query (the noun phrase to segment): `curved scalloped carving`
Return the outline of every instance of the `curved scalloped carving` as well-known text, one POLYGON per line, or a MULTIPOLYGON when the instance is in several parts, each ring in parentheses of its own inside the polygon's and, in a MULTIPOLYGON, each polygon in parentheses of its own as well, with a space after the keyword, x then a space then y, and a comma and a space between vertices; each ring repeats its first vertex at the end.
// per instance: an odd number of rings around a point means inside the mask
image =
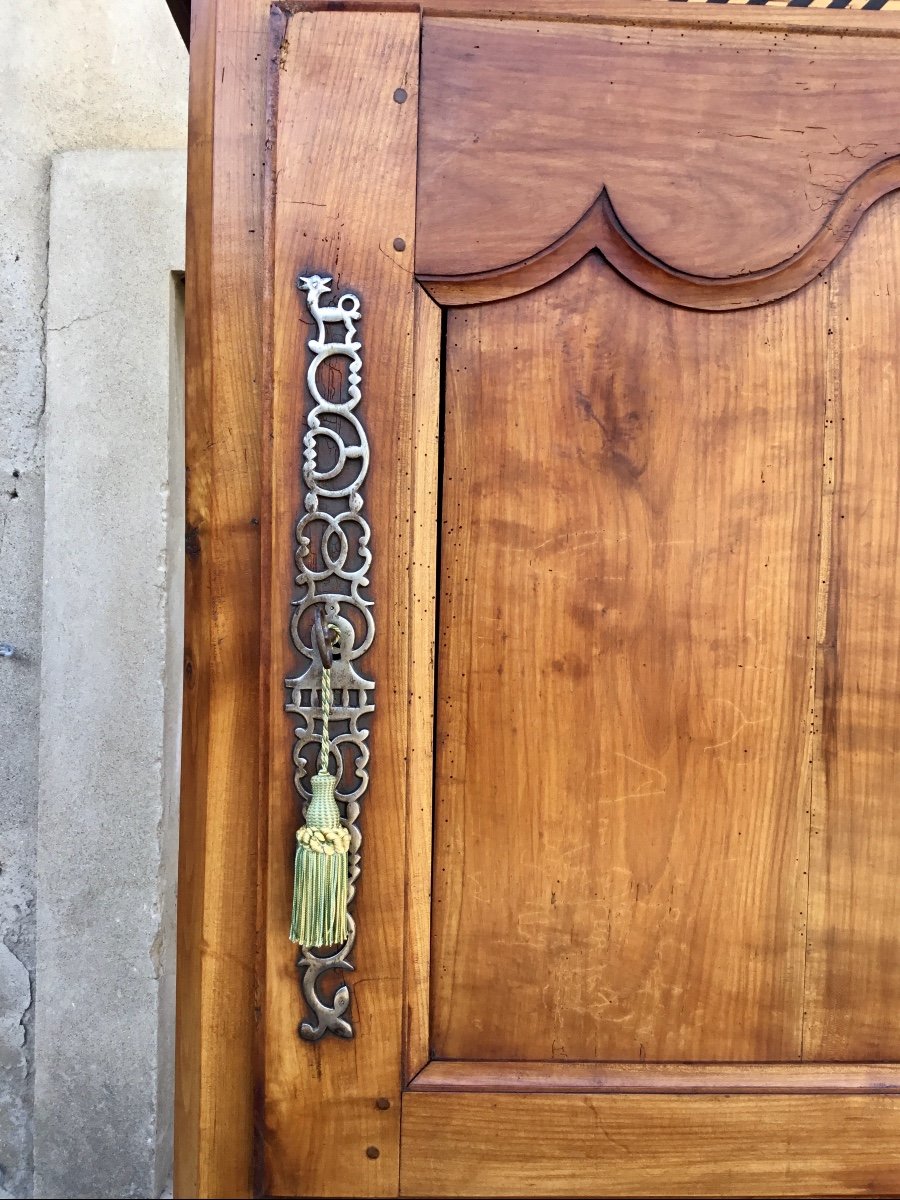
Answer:
POLYGON ((761 305, 783 297, 803 287, 832 263, 847 243, 865 212, 880 199, 900 187, 900 156, 892 156, 861 174, 844 193, 819 231, 796 254, 767 269, 727 278, 696 276, 676 270, 646 251, 622 225, 605 188, 576 224, 548 248, 520 262, 491 271, 455 276, 418 276, 421 283, 437 303, 446 306, 481 304, 520 295, 556 278, 597 250, 620 275, 648 294, 681 307, 709 311, 725 311, 761 305))

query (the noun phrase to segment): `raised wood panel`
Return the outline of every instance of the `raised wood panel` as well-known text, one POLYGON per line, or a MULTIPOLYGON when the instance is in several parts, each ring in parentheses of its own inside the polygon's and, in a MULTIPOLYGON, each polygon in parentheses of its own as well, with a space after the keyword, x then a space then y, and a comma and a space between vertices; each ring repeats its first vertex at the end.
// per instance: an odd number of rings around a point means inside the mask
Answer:
POLYGON ((321 12, 276 15, 281 40, 275 60, 272 250, 273 258, 273 457, 269 496, 271 547, 269 762, 269 828, 265 923, 266 952, 263 1153, 265 1195, 332 1196, 337 1188, 350 1195, 396 1196, 398 1178, 406 873, 406 754, 409 737, 410 517, 413 493, 413 275, 419 23, 418 13, 321 12), (294 832, 302 817, 293 787, 292 720, 284 712, 283 680, 299 665, 288 634, 294 585, 295 522, 302 511, 301 446, 305 420, 304 381, 309 330, 295 283, 298 272, 329 275, 338 291, 347 287, 360 296, 363 375, 360 415, 367 428, 372 462, 364 486, 365 510, 373 532, 371 580, 377 635, 363 667, 376 681, 376 708, 370 735, 369 787, 362 802, 362 873, 354 909, 357 925, 352 977, 354 1040, 301 1041, 296 1028, 304 1014, 295 964, 298 952, 288 939, 293 871, 294 832), (409 96, 402 105, 393 98, 398 88, 409 96))
POLYGON ((404 1097, 402 1195, 413 1197, 660 1197, 897 1196, 900 1192, 900 1098, 884 1096, 591 1096, 477 1095, 409 1093, 404 1097))
POLYGON ((825 286, 817 285, 778 305, 730 314, 693 314, 648 300, 594 257, 555 282, 515 300, 448 313, 435 835, 432 1049, 442 1059, 791 1060, 801 1053, 809 787, 808 713, 812 683, 824 402, 825 286))
POLYGON ((443 305, 451 306, 490 302, 519 295, 557 277, 596 249, 619 274, 647 293, 670 303, 705 311, 722 311, 760 305, 792 294, 829 266, 849 241, 857 225, 873 204, 900 187, 900 157, 892 157, 868 169, 848 187, 810 241, 792 256, 770 268, 730 277, 708 277, 677 272, 641 246, 622 224, 605 189, 576 225, 546 250, 509 268, 460 276, 419 276, 433 297, 443 305))
POLYGON ((900 86, 894 42, 880 36, 854 38, 852 53, 841 37, 723 27, 721 33, 669 25, 659 4, 659 25, 566 25, 559 23, 425 18, 423 42, 417 269, 423 274, 452 275, 503 267, 543 250, 577 223, 605 185, 624 227, 648 252, 676 269, 705 276, 728 276, 769 268, 790 257, 811 239, 844 192, 866 168, 900 152, 900 86))
POLYGON ((900 1059, 900 805, 897 798, 900 757, 900 585, 900 357, 897 337, 900 326, 900 199, 891 197, 871 212, 830 278, 828 436, 823 472, 829 519, 823 530, 831 565, 822 591, 817 698, 814 715, 816 762, 810 866, 806 1057, 833 1060, 900 1059))

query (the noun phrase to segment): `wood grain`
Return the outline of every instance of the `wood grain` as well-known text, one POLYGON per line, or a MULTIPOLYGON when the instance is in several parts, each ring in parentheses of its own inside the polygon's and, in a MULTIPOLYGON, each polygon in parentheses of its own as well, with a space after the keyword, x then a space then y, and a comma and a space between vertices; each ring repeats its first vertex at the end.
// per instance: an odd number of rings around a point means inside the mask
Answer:
MULTIPOLYGON (((501 1061, 428 1063, 404 1098, 404 1194, 899 1194, 895 1099, 826 1093, 894 1089, 898 1051, 898 833, 892 784, 898 690, 896 452, 897 200, 866 216, 827 280, 761 312, 706 318, 648 302, 594 261, 532 298, 448 319, 467 332, 450 395, 477 410, 455 450, 487 465, 477 479, 468 460, 443 536, 477 565, 453 587, 458 663, 477 667, 452 684, 474 716, 442 727, 444 765, 468 764, 467 791, 444 810, 498 837, 439 838, 435 1043, 501 1061), (511 614, 502 656, 507 681, 536 621, 571 643, 521 667, 514 737, 533 739, 536 713, 580 734, 597 695, 603 724, 596 739, 552 761, 507 746, 484 770, 477 739, 496 716, 494 589, 511 614), (575 839, 531 820, 549 782, 577 809, 575 839), (524 531, 460 521, 490 504, 498 479, 524 531), (514 588, 553 570, 560 579, 529 609, 514 588), (805 965, 807 795, 813 796, 808 954, 805 965), (575 576, 596 582, 577 619, 565 606, 575 576), (594 684, 570 678, 587 643, 600 664, 594 684), (636 1089, 730 1094, 583 1096, 577 1090, 636 1089), (772 1063, 678 1062, 714 1050, 723 1058, 770 1058, 772 1063), (582 423, 572 441, 558 435, 567 403, 582 423), (587 1061, 613 1051, 670 1063, 587 1061), (535 964, 558 959, 564 968, 536 983, 535 964), (498 544, 510 569, 488 575, 498 544), (585 919, 585 897, 610 923, 585 919)), ((292 116, 278 172, 281 362, 273 460, 272 596, 288 596, 300 413, 297 361, 305 330, 289 278, 312 259, 387 315, 367 325, 367 401, 382 400, 372 426, 379 635, 375 773, 366 814, 354 1042, 308 1047, 293 1034, 300 1012, 292 952, 283 935, 285 855, 296 817, 284 767, 291 745, 280 682, 293 662, 277 598, 258 621, 263 326, 262 177, 268 0, 195 0, 192 69, 187 355, 188 549, 184 769, 179 915, 176 1195, 252 1195, 254 1087, 270 1195, 397 1194, 400 1088, 427 1060, 429 701, 432 607, 436 313, 411 280, 418 8, 405 2, 307 4, 283 50, 292 116), (255 965, 258 784, 272 750, 270 874, 261 893, 266 955, 255 965), (263 1003, 266 1057, 253 1066, 254 1005, 263 1003), (257 689, 260 642, 266 656, 267 705, 257 689)), ((829 12, 620 0, 482 7, 473 0, 427 0, 419 267, 446 273, 496 267, 541 250, 575 222, 606 181, 627 230, 680 271, 746 273, 789 257, 866 166, 898 151, 897 13, 829 12)))
POLYGON ((845 40, 823 35, 671 27, 661 18, 672 5, 658 4, 646 11, 661 14, 658 28, 426 18, 423 43, 417 270, 425 275, 454 275, 503 267, 540 252, 572 228, 605 186, 624 226, 648 252, 678 270, 705 276, 727 276, 771 268, 809 242, 839 198, 866 168, 900 151, 900 83, 892 41, 882 38, 845 40))
POLYGON ((273 456, 270 492, 272 567, 269 738, 269 829, 266 918, 264 1190, 268 1196, 396 1195, 398 1179, 406 873, 406 754, 409 735, 410 521, 413 492, 413 272, 419 23, 418 14, 315 12, 290 17, 276 62, 278 90, 272 175, 276 182, 274 220, 273 456), (297 273, 331 275, 337 292, 348 287, 360 296, 363 369, 361 416, 367 428, 372 459, 363 494, 374 547, 371 579, 377 634, 364 668, 376 681, 376 708, 370 736, 370 782, 362 809, 362 874, 356 899, 352 1018, 357 1035, 351 1042, 329 1037, 312 1045, 296 1036, 302 1012, 294 949, 288 939, 294 833, 301 817, 292 784, 292 722, 283 711, 283 681, 299 664, 288 635, 294 584, 294 525, 302 510, 300 445, 306 418, 303 385, 309 330, 295 285, 297 273), (409 95, 402 105, 392 97, 399 87, 409 95), (406 240, 404 252, 392 247, 395 237, 406 240))
POLYGON ((594 257, 552 284, 515 300, 448 313, 435 823, 432 1048, 438 1058, 719 1061, 788 1060, 800 1058, 809 795, 807 715, 813 668, 821 449, 825 406, 823 284, 775 306, 729 314, 690 313, 648 301, 594 257))
POLYGON ((258 783, 259 527, 260 516, 262 285, 262 176, 266 18, 259 2, 196 0, 192 46, 186 290, 186 410, 187 542, 184 715, 178 915, 177 1050, 175 1129, 175 1189, 178 1196, 250 1196, 252 1190, 258 783))
POLYGON ((771 5, 757 8, 735 3, 730 8, 682 8, 666 3, 647 4, 647 0, 541 0, 521 0, 516 4, 487 3, 481 0, 354 0, 279 0, 278 6, 286 12, 309 11, 418 11, 429 17, 483 18, 498 21, 539 21, 543 23, 596 24, 620 24, 637 29, 660 26, 682 29, 693 28, 721 31, 732 29, 761 32, 788 30, 807 35, 826 34, 844 37, 865 36, 897 36, 900 31, 900 14, 885 9, 862 12, 846 8, 825 10, 817 6, 803 11, 771 5))
POLYGON ((900 476, 900 360, 896 345, 900 322, 900 201, 892 197, 870 214, 830 279, 828 448, 822 472, 829 506, 818 644, 817 696, 814 717, 816 763, 811 850, 805 1057, 856 1060, 900 1058, 900 887, 900 813, 897 786, 900 745, 900 528, 897 481, 900 476))
POLYGON ((887 1096, 552 1096, 409 1093, 404 1097, 402 1195, 418 1197, 562 1197, 876 1196, 900 1195, 900 1098, 887 1096))
POLYGON ((767 269, 729 277, 706 277, 678 272, 641 247, 620 221, 605 190, 574 227, 549 248, 530 258, 504 269, 459 276, 418 276, 432 297, 444 306, 491 302, 520 295, 558 277, 596 249, 619 274, 650 295, 673 304, 705 311, 725 311, 768 303, 800 289, 831 264, 850 239, 858 223, 873 204, 900 187, 900 157, 892 157, 870 168, 850 184, 810 241, 789 258, 767 269))
POLYGON ((892 1064, 854 1064, 818 1063, 812 1064, 730 1063, 725 1065, 700 1063, 476 1062, 432 1060, 410 1084, 410 1092, 550 1093, 809 1094, 900 1093, 900 1067, 892 1064))
MULTIPOLYGON (((211 614, 208 569, 201 571, 197 555, 191 553, 191 528, 205 524, 209 508, 209 474, 206 447, 210 446, 209 411, 212 377, 210 358, 203 350, 210 344, 211 286, 209 263, 212 217, 212 136, 214 113, 215 1, 209 0, 201 9, 198 3, 194 53, 190 69, 189 146, 187 188, 186 268, 191 280, 185 295, 185 417, 186 515, 185 610, 177 930, 175 1108, 173 1191, 179 1196, 198 1197, 205 1169, 201 1087, 204 1080, 204 1020, 202 959, 198 952, 203 938, 205 863, 205 808, 208 765, 209 673, 194 670, 194 662, 206 659, 211 614)), ((247 1196, 251 1171, 250 1155, 234 1181, 236 1196, 247 1196)))
POLYGON ((439 522, 439 437, 441 393, 442 313, 421 288, 416 288, 414 357, 415 379, 412 444, 413 456, 413 488, 411 514, 410 614, 409 647, 410 658, 408 762, 407 777, 406 950, 404 1060, 403 1077, 405 1083, 423 1068, 429 1057, 429 1007, 430 973, 434 704, 437 567, 437 534, 439 522))

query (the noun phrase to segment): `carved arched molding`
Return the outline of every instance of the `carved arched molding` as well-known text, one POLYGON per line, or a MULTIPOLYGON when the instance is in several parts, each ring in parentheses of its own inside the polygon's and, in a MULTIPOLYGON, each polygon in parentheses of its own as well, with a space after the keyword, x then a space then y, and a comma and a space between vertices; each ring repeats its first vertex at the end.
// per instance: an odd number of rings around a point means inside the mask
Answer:
POLYGON ((493 302, 523 294, 562 275, 589 254, 597 251, 621 276, 646 293, 680 307, 708 311, 725 311, 758 306, 781 298, 802 288, 835 260, 870 207, 892 191, 900 189, 900 156, 892 156, 861 174, 843 194, 818 232, 797 253, 767 269, 729 277, 711 277, 689 274, 671 267, 643 248, 625 229, 605 188, 575 225, 547 248, 515 264, 484 272, 450 276, 419 275, 419 280, 436 302, 447 307, 493 302))

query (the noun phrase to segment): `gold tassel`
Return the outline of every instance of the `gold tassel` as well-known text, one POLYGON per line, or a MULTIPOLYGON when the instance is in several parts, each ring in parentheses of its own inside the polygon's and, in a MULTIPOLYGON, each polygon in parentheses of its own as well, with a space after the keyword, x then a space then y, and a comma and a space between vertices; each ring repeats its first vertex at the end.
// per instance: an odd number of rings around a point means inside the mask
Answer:
POLYGON ((327 772, 320 772, 312 778, 313 799, 308 809, 306 823, 297 833, 291 931, 290 936, 293 942, 312 948, 319 948, 343 942, 347 935, 347 910, 349 831, 341 826, 338 807, 334 798, 336 778, 327 772))
POLYGON ((318 773, 311 779, 312 797, 306 815, 306 823, 297 833, 290 941, 312 949, 328 947, 345 941, 347 936, 347 901, 349 870, 350 831, 342 825, 335 794, 338 779, 328 771, 330 747, 328 728, 331 705, 330 667, 322 667, 322 740, 318 773))

